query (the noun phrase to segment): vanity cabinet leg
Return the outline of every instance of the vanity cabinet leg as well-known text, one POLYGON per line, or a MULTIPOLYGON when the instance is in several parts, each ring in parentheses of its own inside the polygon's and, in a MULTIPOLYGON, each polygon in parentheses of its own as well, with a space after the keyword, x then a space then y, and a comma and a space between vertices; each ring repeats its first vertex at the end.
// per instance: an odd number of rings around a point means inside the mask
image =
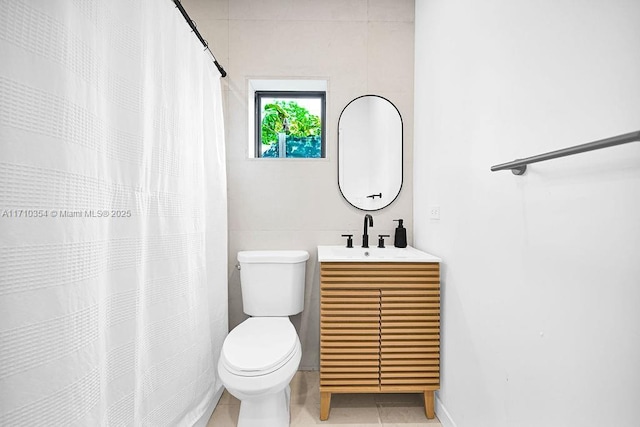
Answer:
POLYGON ((428 391, 424 391, 424 397, 425 413, 427 418, 432 420, 435 416, 435 412, 434 405, 435 405, 434 398, 434 392, 435 391, 432 390, 428 391))
POLYGON ((330 410, 331 394, 330 392, 321 392, 320 395, 320 421, 324 421, 328 419, 330 410))

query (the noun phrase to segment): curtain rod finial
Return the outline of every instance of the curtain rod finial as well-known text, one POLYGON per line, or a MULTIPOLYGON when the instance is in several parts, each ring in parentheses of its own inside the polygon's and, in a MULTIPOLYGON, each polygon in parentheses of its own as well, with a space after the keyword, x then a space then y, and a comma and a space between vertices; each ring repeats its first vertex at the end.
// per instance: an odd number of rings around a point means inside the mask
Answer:
POLYGON ((227 73, 221 65, 214 59, 214 63, 216 66, 218 70, 223 78, 227 76, 227 73))

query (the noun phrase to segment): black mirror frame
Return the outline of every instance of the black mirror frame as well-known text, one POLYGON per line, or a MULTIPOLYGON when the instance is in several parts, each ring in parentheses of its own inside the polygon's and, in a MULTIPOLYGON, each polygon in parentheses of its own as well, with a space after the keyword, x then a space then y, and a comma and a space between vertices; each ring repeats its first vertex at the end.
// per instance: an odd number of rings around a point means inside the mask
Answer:
POLYGON ((372 94, 365 94, 357 97, 350 101, 342 110, 338 119, 337 134, 337 164, 336 166, 338 187, 343 198, 352 206, 362 211, 369 212, 379 211, 391 205, 399 196, 402 190, 404 182, 404 124, 402 115, 393 102, 383 96, 372 94), (339 133, 341 119, 344 112, 354 101, 366 97, 375 97, 380 98, 388 102, 397 112, 400 119, 401 127, 400 150, 401 148, 401 171, 400 184, 397 193, 389 203, 379 208, 373 209, 368 209, 357 206, 350 201, 345 195, 340 185, 340 131, 339 133))

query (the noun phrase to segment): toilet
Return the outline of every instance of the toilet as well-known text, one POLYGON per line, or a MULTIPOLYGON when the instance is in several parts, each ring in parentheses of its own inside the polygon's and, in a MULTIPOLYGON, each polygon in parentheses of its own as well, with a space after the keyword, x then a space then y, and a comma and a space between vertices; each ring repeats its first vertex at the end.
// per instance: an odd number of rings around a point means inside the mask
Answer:
POLYGON ((290 421, 290 382, 297 370, 301 359, 301 345, 295 329, 288 316, 300 313, 304 307, 305 269, 309 254, 305 251, 240 251, 237 257, 240 269, 240 278, 244 313, 251 316, 232 330, 224 340, 218 365, 219 376, 226 389, 241 402, 238 423, 238 427, 287 427, 290 421))

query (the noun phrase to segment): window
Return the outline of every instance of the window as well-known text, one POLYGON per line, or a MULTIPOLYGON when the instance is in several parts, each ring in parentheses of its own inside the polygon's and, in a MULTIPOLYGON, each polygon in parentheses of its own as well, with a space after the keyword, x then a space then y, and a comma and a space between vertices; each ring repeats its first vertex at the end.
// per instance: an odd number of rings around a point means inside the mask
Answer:
POLYGON ((325 158, 325 121, 326 91, 294 91, 256 90, 254 102, 255 110, 254 119, 255 127, 254 134, 255 140, 254 157, 269 158, 325 158))

